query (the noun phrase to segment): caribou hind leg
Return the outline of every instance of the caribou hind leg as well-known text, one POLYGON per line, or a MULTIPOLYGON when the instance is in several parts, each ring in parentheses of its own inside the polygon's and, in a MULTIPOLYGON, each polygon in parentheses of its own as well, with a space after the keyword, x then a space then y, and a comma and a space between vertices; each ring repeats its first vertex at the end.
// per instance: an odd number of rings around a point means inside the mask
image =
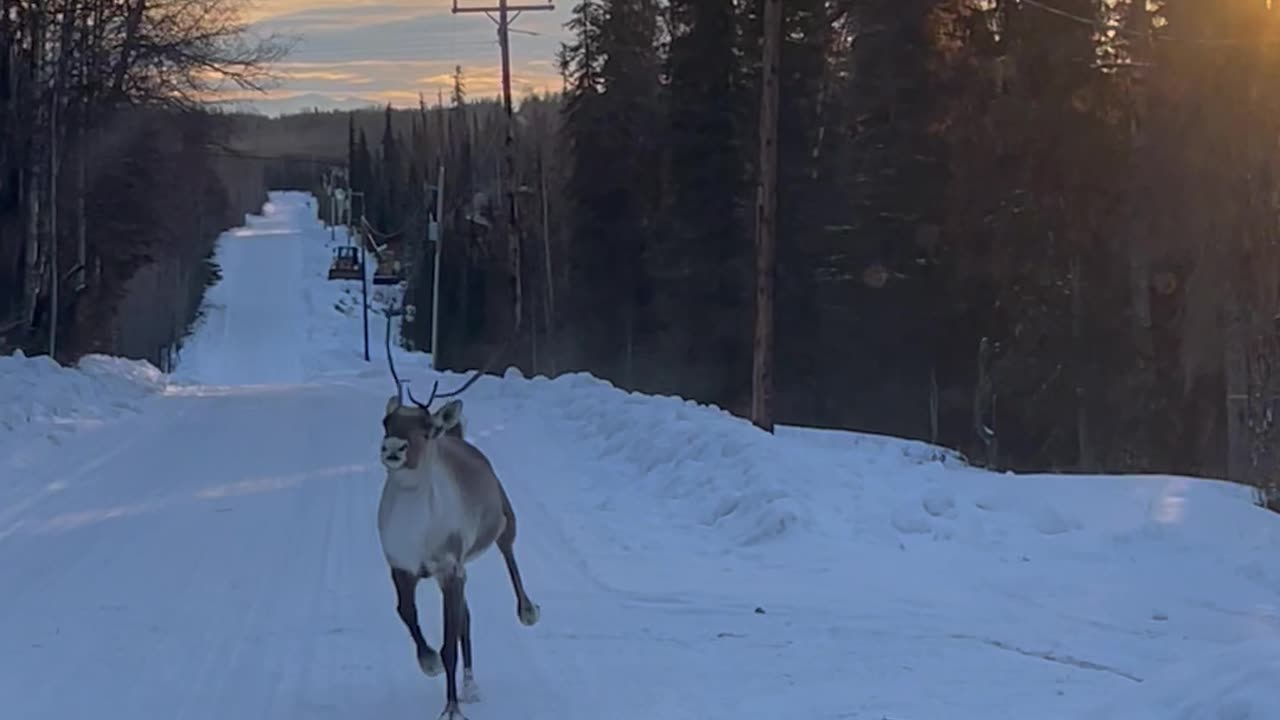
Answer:
POLYGON ((397 612, 413 640, 419 665, 423 672, 429 676, 437 676, 443 670, 439 653, 426 642, 419 625, 416 605, 415 590, 420 577, 412 573, 394 568, 390 571, 397 595, 397 612))
POLYGON ((514 553, 514 545, 516 534, 516 522, 514 514, 508 502, 506 509, 507 516, 505 528, 496 540, 497 545, 506 565, 517 601, 517 615, 522 624, 529 626, 536 624, 540 617, 540 607, 531 601, 525 591, 519 569, 514 553))

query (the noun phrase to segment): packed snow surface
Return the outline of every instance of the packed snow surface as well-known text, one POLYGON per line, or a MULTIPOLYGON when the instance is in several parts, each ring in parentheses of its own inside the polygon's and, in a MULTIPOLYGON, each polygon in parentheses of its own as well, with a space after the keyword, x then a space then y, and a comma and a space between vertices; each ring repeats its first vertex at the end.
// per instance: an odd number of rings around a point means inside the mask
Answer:
MULTIPOLYGON (((1280 715, 1280 518, 1252 505, 1248 491, 1221 482, 1175 477, 1016 476, 979 471, 938 447, 877 436, 791 427, 769 436, 721 411, 684 400, 627 393, 586 375, 526 379, 511 371, 479 380, 464 396, 469 435, 503 477, 519 518, 518 554, 529 593, 543 610, 539 625, 522 627, 500 557, 491 552, 471 566, 468 583, 481 702, 463 707, 470 720, 553 719, 737 720, 758 718, 935 720, 1077 718, 1124 720, 1256 720, 1280 715)), ((382 477, 377 458, 381 412, 392 387, 382 349, 383 316, 370 315, 371 362, 364 363, 359 283, 325 279, 332 244, 346 240, 318 223, 313 199, 277 192, 263 210, 218 243, 222 272, 172 378, 138 362, 94 356, 66 369, 42 358, 0 357, 0 717, 18 719, 435 718, 443 706, 443 681, 421 675, 400 620, 373 522, 382 477)), ((420 386, 438 377, 447 388, 463 376, 431 371, 425 355, 396 350, 400 373, 420 386)), ((421 625, 433 645, 441 633, 438 591, 425 582, 418 591, 421 625)), ((375 310, 399 299, 371 286, 375 310)))

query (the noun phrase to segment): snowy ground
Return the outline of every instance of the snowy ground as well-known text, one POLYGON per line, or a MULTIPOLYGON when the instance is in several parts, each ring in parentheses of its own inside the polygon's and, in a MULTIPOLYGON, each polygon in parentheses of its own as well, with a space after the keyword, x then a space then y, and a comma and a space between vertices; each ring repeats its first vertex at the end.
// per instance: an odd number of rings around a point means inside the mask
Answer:
MULTIPOLYGON (((1247 491, 1222 483, 1171 477, 1012 476, 977 472, 938 448, 876 436, 787 428, 772 438, 721 412, 681 400, 624 393, 585 375, 553 380, 485 377, 465 394, 470 436, 492 458, 520 517, 519 553, 528 589, 544 612, 539 626, 520 626, 498 554, 478 560, 469 583, 482 702, 464 708, 471 719, 739 720, 748 718, 939 720, 1060 718, 1256 720, 1280 715, 1280 518, 1252 506, 1247 491)), ((39 358, 0 358, 0 717, 20 719, 435 718, 443 704, 443 681, 419 673, 377 543, 373 517, 381 480, 376 458, 381 408, 392 388, 381 351, 382 318, 371 317, 372 364, 362 361, 358 284, 325 281, 329 238, 304 197, 282 193, 219 244, 224 275, 173 379, 139 363, 96 357, 67 370, 39 358)), ((424 630, 435 643, 441 634, 437 593, 425 583, 419 593, 424 630)), ((420 386, 435 377, 420 354, 398 353, 398 368, 420 386)))

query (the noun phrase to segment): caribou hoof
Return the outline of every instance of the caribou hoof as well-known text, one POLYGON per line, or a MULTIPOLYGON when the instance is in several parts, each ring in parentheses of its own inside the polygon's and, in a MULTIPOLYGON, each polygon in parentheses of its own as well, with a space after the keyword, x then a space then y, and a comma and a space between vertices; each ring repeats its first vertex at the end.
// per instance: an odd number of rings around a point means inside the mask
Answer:
POLYGON ((462 685, 459 691, 459 702, 471 704, 481 701, 481 694, 470 669, 464 669, 462 685))
POLYGON ((448 703, 439 717, 439 720, 467 720, 466 716, 464 716, 455 703, 448 703))
POLYGON ((436 676, 442 673, 444 669, 440 654, 436 651, 432 650, 425 654, 418 656, 418 662, 423 673, 430 677, 436 676))
POLYGON ((518 608, 518 617, 521 623, 527 626, 533 626, 540 620, 540 607, 531 601, 528 604, 518 608))

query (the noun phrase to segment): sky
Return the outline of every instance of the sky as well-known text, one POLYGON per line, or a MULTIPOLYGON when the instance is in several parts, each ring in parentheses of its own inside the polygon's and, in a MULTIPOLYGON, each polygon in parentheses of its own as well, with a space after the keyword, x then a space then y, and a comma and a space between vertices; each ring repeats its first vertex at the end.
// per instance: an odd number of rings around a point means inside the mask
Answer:
MULTIPOLYGON (((297 42, 291 54, 275 67, 279 78, 266 97, 252 98, 257 108, 270 114, 297 106, 344 107, 354 101, 416 106, 420 92, 432 103, 441 89, 448 93, 455 64, 462 65, 469 97, 494 97, 500 93, 500 57, 495 23, 482 13, 452 14, 450 0, 254 0, 245 13, 254 34, 277 33, 297 42)), ((558 0, 553 11, 524 12, 512 25, 511 54, 513 95, 517 99, 533 90, 558 90, 561 82, 554 64, 555 51, 567 36, 562 24, 568 19, 572 3, 558 0)), ((462 8, 497 4, 495 0, 457 0, 462 8)))

